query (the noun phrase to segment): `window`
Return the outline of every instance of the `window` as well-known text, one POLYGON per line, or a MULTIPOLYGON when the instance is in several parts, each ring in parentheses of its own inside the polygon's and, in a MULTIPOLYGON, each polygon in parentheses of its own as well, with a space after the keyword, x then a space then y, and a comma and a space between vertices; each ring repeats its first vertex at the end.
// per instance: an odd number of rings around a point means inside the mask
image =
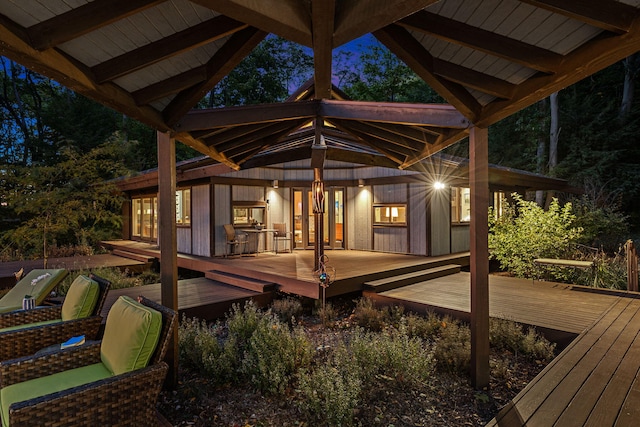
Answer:
POLYGON ((496 219, 502 216, 506 207, 507 202, 505 193, 498 191, 493 194, 493 212, 496 219))
POLYGON ((265 213, 266 210, 264 204, 258 204, 255 202, 248 202, 251 204, 247 204, 240 202, 234 202, 233 211, 233 222, 234 226, 249 226, 257 224, 263 224, 266 222, 265 213))
POLYGON ((179 226, 189 226, 190 224, 191 214, 190 189, 182 189, 176 191, 176 224, 179 226))
POLYGON ((402 204, 387 204, 383 205, 374 205, 374 225, 399 225, 406 226, 406 205, 402 204))
POLYGON ((149 196, 145 197, 132 199, 132 216, 131 220, 132 232, 132 237, 136 237, 145 240, 157 239, 157 218, 156 214, 157 210, 157 198, 153 196, 149 196))
POLYGON ((465 223, 470 222, 471 211, 470 210, 470 188, 451 187, 451 223, 465 223))

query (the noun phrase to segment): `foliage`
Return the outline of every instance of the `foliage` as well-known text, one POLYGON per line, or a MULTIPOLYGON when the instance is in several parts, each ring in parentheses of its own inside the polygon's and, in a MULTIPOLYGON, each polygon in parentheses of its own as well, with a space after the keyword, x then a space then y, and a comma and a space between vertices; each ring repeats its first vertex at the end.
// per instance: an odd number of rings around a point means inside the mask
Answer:
POLYGON ((303 309, 302 304, 299 299, 291 297, 284 297, 286 298, 277 299, 272 302, 271 308, 274 314, 276 314, 281 322, 290 324, 291 325, 302 315, 303 309))
POLYGON ((628 216, 624 215, 619 209, 619 204, 615 202, 608 202, 608 200, 599 200, 586 195, 573 201, 573 211, 576 217, 574 224, 583 230, 582 236, 576 242, 593 247, 600 248, 607 253, 615 253, 619 248, 620 244, 628 239, 629 235, 628 216))
POLYGON ((572 206, 570 202, 561 207, 557 199, 553 200, 546 211, 533 202, 524 200, 520 195, 513 193, 513 203, 507 204, 502 216, 496 219, 495 215, 490 211, 489 238, 490 257, 499 261, 501 268, 507 270, 517 277, 532 277, 533 271, 533 259, 542 257, 549 258, 558 257, 567 250, 569 244, 576 241, 582 233, 582 228, 572 226, 576 218, 572 211, 572 206))
POLYGON ((160 276, 158 273, 148 270, 141 273, 132 273, 129 269, 122 270, 118 268, 106 267, 89 269, 82 269, 75 271, 64 279, 57 288, 60 294, 65 295, 72 282, 79 275, 83 275, 88 276, 92 273, 111 282, 110 289, 120 289, 159 283, 160 281, 160 276))
POLYGON ((22 257, 32 257, 47 256, 47 245, 55 243, 59 246, 69 245, 94 246, 101 240, 113 238, 120 234, 122 195, 116 190, 114 185, 103 181, 125 174, 125 170, 117 160, 121 154, 120 146, 115 139, 86 152, 67 148, 63 150, 62 161, 54 166, 7 166, 2 170, 3 178, 0 184, 2 188, 3 200, 7 206, 20 221, 18 226, 4 233, 3 238, 5 244, 12 245, 22 257))
POLYGON ((512 321, 496 318, 490 318, 490 326, 489 335, 491 346, 497 349, 505 349, 528 358, 548 362, 552 360, 555 356, 555 345, 546 340, 541 338, 534 328, 529 328, 525 329, 522 325, 512 321))
POLYGON ((375 307, 375 306, 372 300, 368 298, 361 298, 357 300, 356 307, 354 311, 354 318, 358 325, 366 329, 376 331, 381 331, 387 323, 388 318, 386 312, 375 307))
POLYGON ((270 35, 266 38, 226 76, 222 80, 201 103, 200 107, 205 108, 266 103, 282 101, 288 97, 290 90, 295 89, 311 77, 313 69, 313 58, 300 46, 277 36, 270 35))

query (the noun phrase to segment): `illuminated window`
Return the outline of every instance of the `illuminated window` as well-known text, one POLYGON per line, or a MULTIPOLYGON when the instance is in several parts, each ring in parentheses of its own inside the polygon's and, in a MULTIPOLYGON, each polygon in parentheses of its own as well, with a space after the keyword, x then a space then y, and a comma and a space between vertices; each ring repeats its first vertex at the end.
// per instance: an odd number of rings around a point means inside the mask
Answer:
POLYGON ((191 218, 191 204, 190 189, 182 189, 176 191, 176 224, 180 226, 189 226, 191 218))
POLYGON ((471 213, 470 206, 470 188, 451 187, 451 223, 466 223, 470 222, 471 213))
POLYGON ((233 224, 236 226, 250 226, 260 224, 264 224, 266 219, 265 214, 266 209, 263 203, 248 202, 248 204, 240 202, 234 202, 233 211, 233 224))
POLYGON ((374 225, 406 225, 407 222, 406 217, 406 205, 394 204, 387 204, 383 205, 374 205, 374 225))
POLYGON ((506 200, 506 196, 504 192, 495 192, 493 195, 493 212, 496 219, 502 216, 506 207, 507 202, 506 200))

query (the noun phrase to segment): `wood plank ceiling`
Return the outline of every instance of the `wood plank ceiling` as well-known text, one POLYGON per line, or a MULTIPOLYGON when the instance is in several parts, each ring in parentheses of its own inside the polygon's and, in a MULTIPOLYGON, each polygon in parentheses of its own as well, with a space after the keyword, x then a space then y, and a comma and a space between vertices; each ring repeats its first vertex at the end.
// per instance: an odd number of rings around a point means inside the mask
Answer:
POLYGON ((160 130, 172 132, 179 140, 235 169, 251 166, 257 154, 286 142, 315 122, 328 135, 337 132, 380 153, 395 167, 406 168, 464 137, 470 124, 485 127, 640 50, 640 0, 341 0, 1 0, 0 5, 0 53, 76 91, 160 130), (231 108, 226 112, 186 114, 270 32, 313 49, 315 73, 313 83, 289 103, 268 106, 231 108), (331 87, 332 50, 367 33, 373 34, 453 106, 387 105, 347 101, 331 87))

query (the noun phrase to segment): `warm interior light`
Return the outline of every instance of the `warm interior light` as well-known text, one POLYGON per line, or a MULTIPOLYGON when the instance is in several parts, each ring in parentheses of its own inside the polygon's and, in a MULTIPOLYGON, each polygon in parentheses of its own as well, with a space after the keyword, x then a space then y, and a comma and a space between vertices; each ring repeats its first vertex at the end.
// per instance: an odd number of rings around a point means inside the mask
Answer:
POLYGON ((385 215, 388 219, 390 216, 390 209, 388 206, 386 209, 385 215))
POLYGON ((391 217, 393 218, 397 218, 399 216, 398 212, 398 208, 396 207, 392 207, 391 210, 391 217))
POLYGON ((445 184, 441 182, 437 181, 436 181, 433 186, 434 186, 434 189, 439 190, 443 189, 445 188, 445 184))

